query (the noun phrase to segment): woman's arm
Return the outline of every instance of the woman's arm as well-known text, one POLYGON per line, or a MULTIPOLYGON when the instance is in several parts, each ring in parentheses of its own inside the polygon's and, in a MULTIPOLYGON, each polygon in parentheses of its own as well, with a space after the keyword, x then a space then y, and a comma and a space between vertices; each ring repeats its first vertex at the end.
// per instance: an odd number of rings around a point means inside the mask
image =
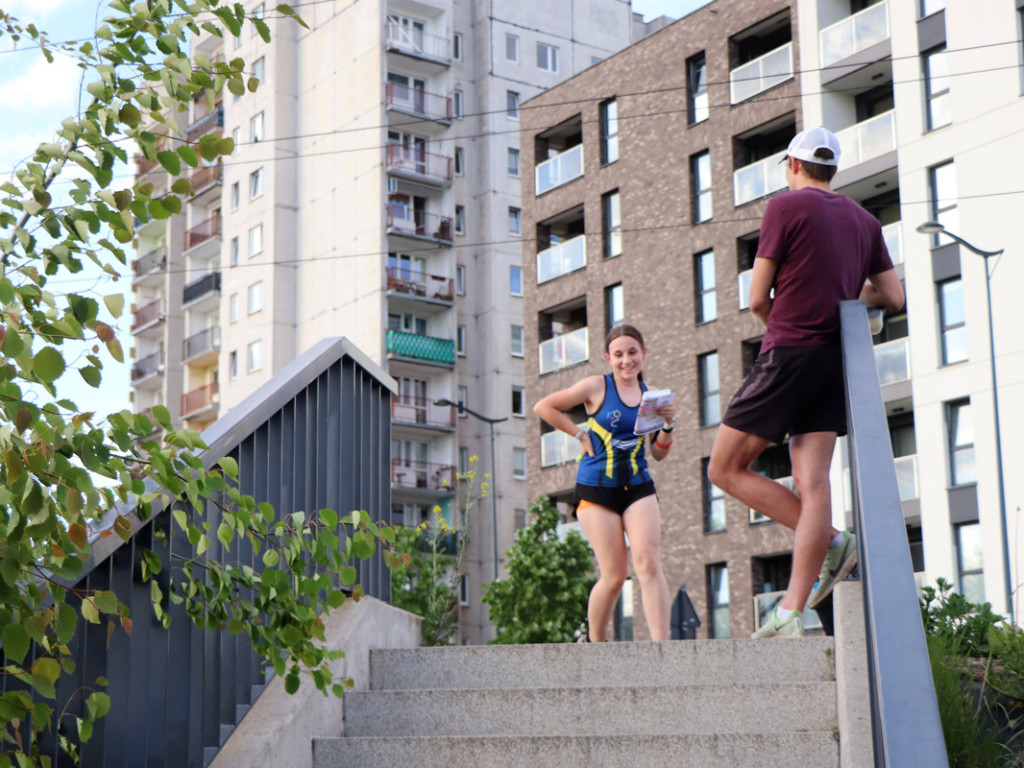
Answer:
POLYGON ((536 403, 533 409, 538 416, 553 427, 579 439, 585 453, 590 456, 595 455, 587 432, 578 429, 575 423, 564 411, 568 410, 580 405, 588 405, 595 402, 603 395, 604 381, 602 376, 595 375, 586 378, 568 388, 549 394, 536 403))
POLYGON ((664 428, 652 434, 650 448, 652 457, 659 462, 667 456, 671 447, 673 440, 673 431, 675 424, 676 407, 671 403, 658 409, 657 412, 665 421, 667 429, 664 428))

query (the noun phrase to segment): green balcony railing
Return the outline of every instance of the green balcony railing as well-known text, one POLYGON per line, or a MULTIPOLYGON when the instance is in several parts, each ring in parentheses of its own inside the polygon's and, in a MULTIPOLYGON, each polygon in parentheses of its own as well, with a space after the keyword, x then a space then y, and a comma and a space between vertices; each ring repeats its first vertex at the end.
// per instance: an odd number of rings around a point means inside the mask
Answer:
POLYGON ((388 330, 386 342, 388 354, 400 357, 409 358, 450 365, 455 363, 455 346, 453 340, 420 335, 392 330, 388 330))

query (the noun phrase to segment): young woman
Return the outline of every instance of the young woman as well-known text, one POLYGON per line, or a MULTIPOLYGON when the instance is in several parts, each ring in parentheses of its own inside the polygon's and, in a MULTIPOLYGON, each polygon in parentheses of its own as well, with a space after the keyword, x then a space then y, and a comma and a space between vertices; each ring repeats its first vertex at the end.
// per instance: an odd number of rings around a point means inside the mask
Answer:
MULTIPOLYGON (((611 373, 586 377, 569 388, 547 395, 536 404, 533 411, 552 426, 580 440, 583 451, 577 474, 576 515, 596 555, 600 576, 589 598, 587 641, 606 641, 608 624, 627 574, 627 534, 634 567, 639 580, 645 617, 653 640, 670 639, 670 597, 660 560, 660 513, 654 485, 647 467, 644 440, 633 432, 642 394, 647 388, 641 374, 647 351, 640 332, 630 325, 619 325, 607 335, 605 347, 611 373), (589 417, 585 429, 581 429, 563 412, 583 404, 589 417)), ((664 459, 672 446, 676 406, 667 404, 657 411, 666 420, 666 428, 651 434, 650 452, 656 460, 664 459)))

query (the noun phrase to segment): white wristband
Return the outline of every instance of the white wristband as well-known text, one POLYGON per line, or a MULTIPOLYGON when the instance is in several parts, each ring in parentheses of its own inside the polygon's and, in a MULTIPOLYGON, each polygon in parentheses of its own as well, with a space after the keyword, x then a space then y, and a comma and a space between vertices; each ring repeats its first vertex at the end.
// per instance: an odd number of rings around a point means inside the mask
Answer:
POLYGON ((581 429, 576 433, 575 438, 578 440, 582 440, 582 439, 587 433, 585 430, 581 429))

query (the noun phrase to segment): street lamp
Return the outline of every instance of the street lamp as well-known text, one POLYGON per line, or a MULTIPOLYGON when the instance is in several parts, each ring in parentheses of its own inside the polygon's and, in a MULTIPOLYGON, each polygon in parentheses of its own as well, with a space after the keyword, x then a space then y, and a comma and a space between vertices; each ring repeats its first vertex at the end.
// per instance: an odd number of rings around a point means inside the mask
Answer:
POLYGON ((457 408, 460 414, 467 413, 488 424, 490 432, 491 460, 491 480, 490 493, 492 500, 492 527, 494 570, 494 581, 498 581, 498 546, 497 523, 497 508, 494 425, 506 421, 510 417, 496 418, 489 418, 467 407, 462 403, 455 403, 448 399, 434 400, 434 405, 443 406, 451 406, 457 408))
POLYGON ((1008 611, 1011 623, 1015 621, 1012 594, 1008 535, 1007 530, 999 408, 994 335, 993 315, 990 284, 992 272, 989 268, 989 258, 1001 256, 1004 250, 988 251, 978 248, 959 236, 949 231, 939 222, 927 221, 917 227, 916 231, 923 234, 942 234, 961 244, 968 250, 984 259, 986 276, 985 284, 988 319, 988 334, 989 340, 995 434, 996 460, 1000 521, 1000 527, 1003 549, 1004 576, 1008 611))

